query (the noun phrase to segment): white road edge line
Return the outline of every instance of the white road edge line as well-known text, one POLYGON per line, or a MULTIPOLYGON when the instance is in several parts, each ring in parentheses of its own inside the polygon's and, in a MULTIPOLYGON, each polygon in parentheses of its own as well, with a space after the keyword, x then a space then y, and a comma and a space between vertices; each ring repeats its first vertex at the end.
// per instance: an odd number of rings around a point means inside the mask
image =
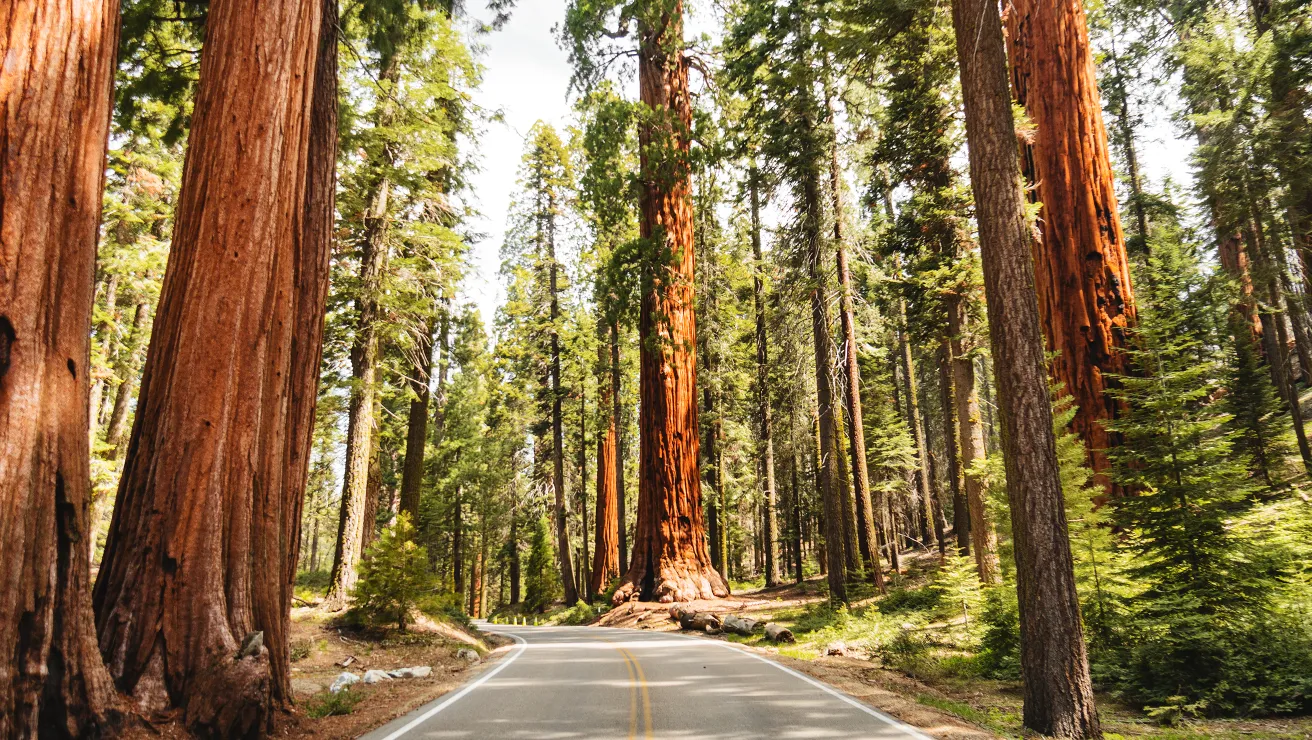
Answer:
POLYGON ((688 640, 715 645, 747 656, 772 666, 805 682, 814 686, 881 721, 902 731, 918 740, 934 740, 936 739, 907 724, 873 708, 849 695, 777 662, 724 641, 700 638, 676 633, 670 633, 688 640))
POLYGON ((523 654, 528 644, 526 640, 512 633, 498 633, 507 634, 516 640, 519 644, 517 652, 500 663, 494 668, 443 701, 439 704, 385 737, 381 740, 396 740, 437 714, 455 702, 495 676, 507 667, 523 654))

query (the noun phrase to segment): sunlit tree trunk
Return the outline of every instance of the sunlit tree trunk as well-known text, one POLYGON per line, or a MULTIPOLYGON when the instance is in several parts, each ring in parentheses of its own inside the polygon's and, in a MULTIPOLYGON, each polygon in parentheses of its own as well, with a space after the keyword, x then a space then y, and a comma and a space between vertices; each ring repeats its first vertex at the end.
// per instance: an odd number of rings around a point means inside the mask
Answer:
POLYGON ((616 501, 616 517, 618 529, 618 563, 619 573, 627 572, 629 555, 627 525, 627 504, 625 492, 624 447, 624 435, 622 396, 622 374, 619 339, 619 322, 613 319, 610 325, 609 337, 610 347, 610 370, 612 423, 615 429, 613 474, 615 483, 616 501))
POLYGON ((198 734, 226 737, 259 735, 269 728, 275 707, 291 703, 288 628, 316 391, 327 278, 336 149, 335 34, 322 0, 217 0, 209 8, 201 70, 171 252, 142 381, 137 414, 94 597, 100 648, 118 685, 146 712, 176 707, 186 725, 198 734))
POLYGON ((1032 197, 1044 204, 1038 218, 1043 237, 1033 244, 1036 286, 1043 329, 1050 350, 1058 353, 1052 364, 1052 374, 1079 406, 1072 426, 1084 441, 1096 479, 1110 495, 1119 491, 1110 478, 1106 450, 1119 443, 1103 424, 1117 416, 1119 403, 1107 393, 1110 374, 1126 374, 1125 329, 1135 324, 1136 311, 1118 205, 1083 4, 1072 0, 1014 0, 1007 15, 1008 43, 1013 95, 1035 125, 1033 143, 1022 143, 1022 171, 1033 186, 1032 197))
MULTIPOLYGON (((619 576, 620 569, 619 548, 619 516, 615 469, 616 463, 617 429, 612 409, 615 399, 607 378, 603 375, 599 384, 601 388, 600 411, 607 424, 603 432, 597 435, 597 453, 595 545, 590 593, 595 594, 603 592, 610 581, 619 576)), ((598 365, 605 367, 609 356, 608 347, 604 344, 598 344, 598 365)))
POLYGON ((0 738, 93 736, 112 732, 120 717, 113 686, 98 649, 90 605, 88 550, 91 535, 89 449, 90 340, 96 252, 120 6, 116 0, 13 0, 0 7, 0 142, 0 277, 0 564, 0 738))
MULTIPOLYGON (((971 181, 979 230, 991 344, 1002 425, 1003 454, 1013 530, 1019 610, 1024 726, 1035 732, 1062 738, 1100 737, 1080 617, 1051 412, 1039 302, 1035 294, 1034 264, 1016 153, 1016 135, 1007 80, 1007 60, 998 5, 991 0, 953 0, 953 18, 965 114, 971 181)), ((1114 214, 1115 199, 1107 201, 1114 214)))
POLYGON ((961 454, 960 464, 970 525, 970 539, 980 581, 985 584, 995 584, 1001 581, 997 555, 997 538, 985 507, 985 473, 976 467, 985 464, 984 440, 973 360, 967 353, 966 336, 968 330, 962 297, 952 295, 948 300, 948 319, 951 342, 954 397, 961 454))
POLYGON ((653 17, 639 19, 639 94, 648 116, 639 130, 642 180, 640 232, 651 250, 674 255, 669 261, 652 255, 645 261, 640 314, 640 422, 639 501, 632 562, 613 598, 616 605, 634 595, 665 602, 728 595, 727 582, 709 565, 700 489, 696 381, 696 331, 693 298, 694 260, 691 201, 687 159, 691 120, 687 65, 682 46, 682 2, 675 0, 653 17))
POLYGON ((399 511, 410 514, 412 522, 418 522, 421 487, 424 475, 425 452, 428 438, 429 386, 432 367, 433 337, 437 328, 434 324, 419 338, 416 349, 418 356, 411 370, 412 377, 406 379, 414 396, 410 402, 407 423, 407 434, 400 496, 399 511))
POLYGON ((954 385, 950 339, 946 335, 940 339, 939 362, 939 381, 946 466, 945 472, 948 479, 952 508, 952 521, 958 554, 963 556, 970 555, 970 524, 968 504, 962 483, 954 385))

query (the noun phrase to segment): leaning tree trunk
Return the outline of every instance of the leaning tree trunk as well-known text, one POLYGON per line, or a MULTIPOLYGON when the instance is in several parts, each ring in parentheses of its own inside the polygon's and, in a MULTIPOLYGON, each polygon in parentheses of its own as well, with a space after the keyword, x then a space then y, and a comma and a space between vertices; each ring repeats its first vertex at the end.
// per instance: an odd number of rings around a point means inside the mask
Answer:
POLYGON ((399 507, 401 512, 410 514, 412 522, 418 522, 421 486, 423 479, 425 456, 428 434, 429 383, 432 367, 433 338, 438 328, 432 322, 425 333, 418 338, 418 357, 412 369, 413 375, 407 382, 414 396, 410 402, 407 423, 407 433, 399 507))
POLYGON ((756 390, 758 407, 760 457, 765 511, 763 520, 764 574, 766 587, 777 586, 780 581, 778 558, 778 521, 776 511, 776 487, 772 419, 770 398, 768 338, 766 324, 765 292, 763 276, 765 265, 762 254, 760 212, 759 174, 753 165, 749 180, 753 255, 756 263, 753 278, 757 364, 756 390))
POLYGON ((99 654, 89 600, 88 542, 90 538, 89 405, 90 339, 96 252, 119 14, 117 0, 12 0, 0 12, 0 141, 7 143, 0 151, 0 513, 0 738, 96 736, 110 732, 120 717, 114 687, 99 654))
POLYGON ((1033 122, 1036 134, 1032 144, 1023 144, 1022 170, 1034 187, 1031 196, 1044 205, 1039 215, 1042 238, 1032 246, 1041 323, 1050 350, 1058 353, 1052 364, 1052 374, 1079 406, 1072 425, 1085 444, 1095 478, 1110 496, 1120 492, 1109 476, 1110 465, 1106 451, 1118 443, 1117 436, 1106 429, 1105 422, 1117 416, 1120 403, 1107 393, 1111 375, 1126 374, 1125 329, 1135 323, 1136 312, 1109 153, 1083 4, 1072 0, 1013 0, 1007 20, 1013 94, 1033 122))
POLYGON ((259 735, 269 728, 275 707, 290 703, 288 627, 317 378, 328 261, 335 152, 335 43, 323 40, 322 23, 334 28, 321 0, 216 0, 209 8, 200 78, 173 242, 141 385, 137 413, 94 598, 100 647, 118 684, 145 712, 174 708, 196 734, 224 737, 259 735))
POLYGON ((961 75, 972 188, 976 204, 990 333, 1002 427, 1003 452, 1014 537, 1019 607, 1025 727, 1041 734, 1065 738, 1089 738, 1100 736, 1083 636, 1056 451, 1038 299, 1034 292, 1034 266, 1016 153, 1016 135, 1008 91, 1006 54, 998 5, 991 0, 953 0, 953 23, 961 75))
POLYGON ((651 116, 639 130, 643 184, 641 195, 641 236, 656 243, 649 248, 674 256, 668 260, 652 254, 644 262, 644 283, 640 317, 640 444, 638 513, 631 564, 612 600, 616 605, 633 596, 667 602, 729 595, 728 583, 711 567, 706 545, 698 466, 699 449, 697 413, 692 215, 687 159, 690 137, 691 114, 687 67, 682 48, 682 1, 674 0, 663 14, 639 21, 639 96, 651 116))
POLYGON ((997 537, 985 507, 985 472, 977 468, 985 461, 984 440, 973 359, 966 351, 968 329, 963 297, 954 295, 948 298, 948 319, 951 342, 954 399, 961 455, 960 464, 970 525, 970 539, 980 581, 989 585, 1001 582, 997 551, 997 537))
MULTIPOLYGON (((602 378, 600 410, 608 424, 603 433, 597 435, 597 456, 598 466, 596 480, 597 495, 595 511, 595 546, 590 594, 601 594, 609 582, 620 575, 619 540, 619 517, 615 470, 617 433, 615 417, 610 411, 615 400, 607 378, 602 378)), ((603 344, 598 345, 598 361, 600 366, 605 366, 608 356, 608 348, 603 344)))

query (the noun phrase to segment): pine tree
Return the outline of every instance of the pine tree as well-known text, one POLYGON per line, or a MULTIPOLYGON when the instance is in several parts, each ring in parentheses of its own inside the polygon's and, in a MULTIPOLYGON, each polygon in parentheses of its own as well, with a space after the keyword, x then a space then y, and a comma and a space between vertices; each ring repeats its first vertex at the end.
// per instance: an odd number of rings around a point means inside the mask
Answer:
POLYGON ((551 529, 545 517, 539 517, 533 531, 529 554, 524 573, 526 585, 524 604, 525 609, 535 612, 543 612, 562 595, 558 572, 555 566, 556 557, 553 551, 551 529))

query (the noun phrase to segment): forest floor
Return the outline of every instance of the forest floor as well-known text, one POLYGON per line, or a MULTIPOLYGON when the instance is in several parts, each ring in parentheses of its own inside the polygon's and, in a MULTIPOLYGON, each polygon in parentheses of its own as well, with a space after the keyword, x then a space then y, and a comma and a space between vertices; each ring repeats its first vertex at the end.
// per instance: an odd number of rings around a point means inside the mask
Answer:
POLYGON ((463 684, 488 656, 511 643, 509 639, 422 616, 407 632, 370 633, 342 625, 340 617, 311 606, 293 609, 291 641, 292 659, 292 684, 298 710, 280 722, 275 737, 334 740, 358 737, 366 732, 415 709, 463 684), (336 695, 327 692, 334 678, 346 670, 361 676, 372 668, 385 671, 416 666, 431 666, 432 672, 428 677, 387 680, 369 686, 361 682, 336 695), (476 651, 481 658, 476 662, 456 655, 463 647, 476 651))
MULTIPOLYGON (((817 575, 795 584, 766 589, 753 584, 736 584, 735 594, 729 598, 691 603, 694 610, 753 617, 786 625, 797 637, 794 644, 775 645, 759 634, 751 637, 722 634, 701 637, 731 641, 832 685, 901 720, 944 740, 1022 736, 1021 717, 1022 695, 1020 682, 983 678, 972 655, 954 646, 969 618, 945 619, 933 609, 919 609, 918 594, 924 591, 937 558, 934 553, 904 553, 903 574, 891 579, 890 595, 879 597, 872 589, 858 590, 849 611, 837 613, 827 608, 825 580, 817 575)), ((1109 695, 1098 695, 1098 703, 1107 739, 1147 737, 1159 740, 1312 738, 1312 718, 1281 718, 1234 720, 1191 719, 1169 728, 1109 695)), ((679 630, 666 605, 630 601, 596 618, 596 625, 668 631, 679 630)), ((576 615, 577 610, 560 610, 557 614, 576 615)))

